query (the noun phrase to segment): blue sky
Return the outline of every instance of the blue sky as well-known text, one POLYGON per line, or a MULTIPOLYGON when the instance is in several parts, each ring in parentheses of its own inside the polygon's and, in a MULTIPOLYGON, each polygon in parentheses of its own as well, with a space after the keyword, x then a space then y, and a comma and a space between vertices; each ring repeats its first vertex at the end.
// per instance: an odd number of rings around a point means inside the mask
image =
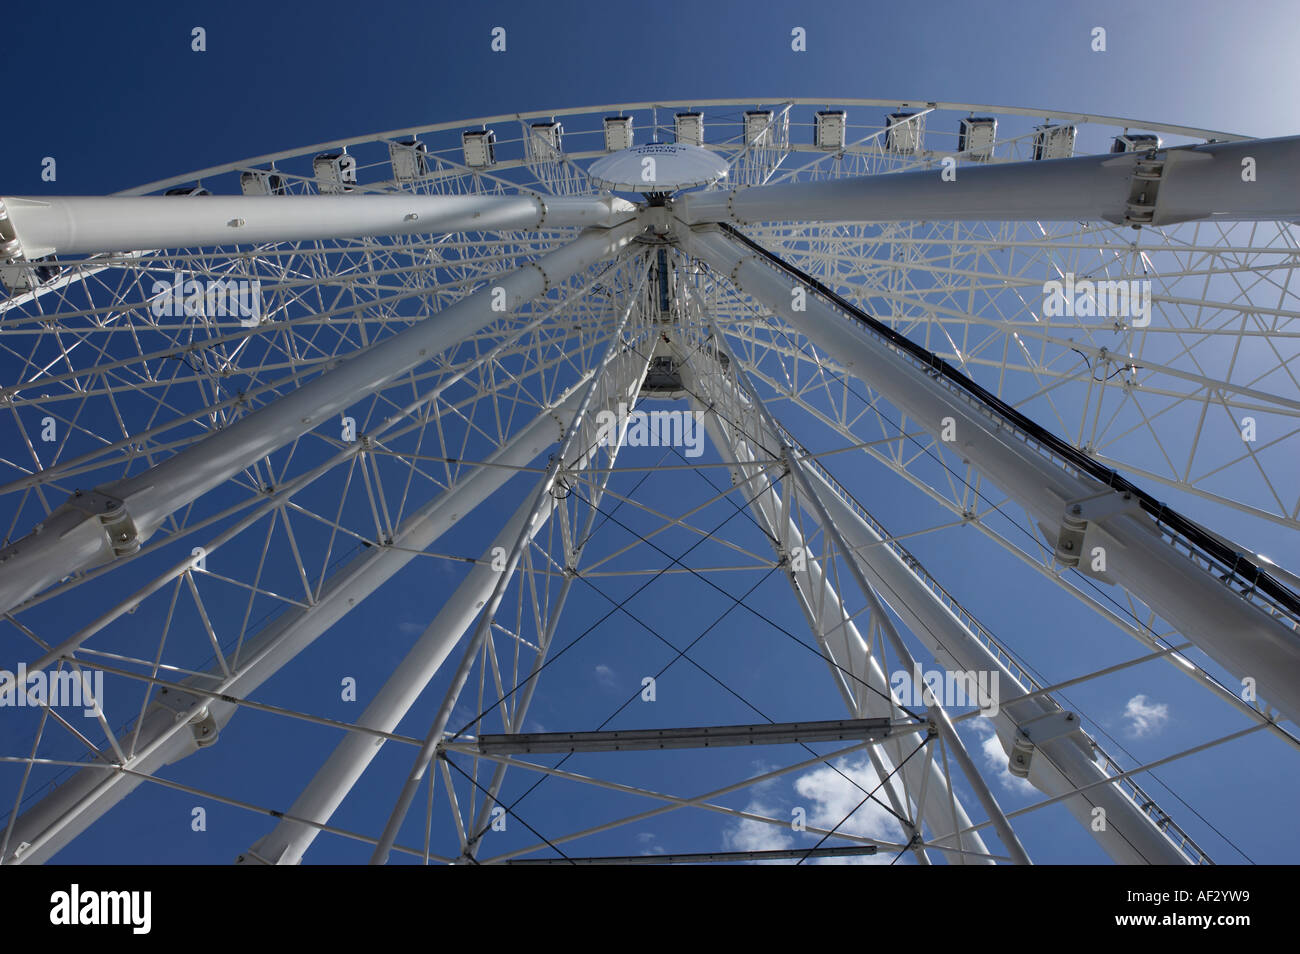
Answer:
MULTIPOLYGON (((1195 3, 693 3, 665 0, 651 6, 611 3, 316 3, 309 5, 136 3, 127 10, 89 3, 42 9, 30 4, 6 12, 6 72, 25 79, 0 154, 0 194, 102 194, 240 158, 399 127, 526 110, 681 98, 878 97, 1030 106, 1120 116, 1270 137, 1300 131, 1294 74, 1298 37, 1295 6, 1285 2, 1195 3), (58 158, 57 189, 39 179, 44 156, 58 158), (1107 28, 1108 51, 1095 54, 1088 45, 1093 26, 1107 28), (790 30, 806 28, 808 52, 791 52, 790 30), (507 29, 507 52, 488 49, 494 26, 507 29), (206 28, 207 52, 189 49, 193 26, 206 28)), ((1070 613, 1047 587, 957 536, 918 539, 914 551, 1015 649, 1053 677, 1135 654, 1135 646, 1080 611, 1070 613)), ((363 703, 464 571, 450 569, 432 582, 385 587, 363 624, 337 627, 313 646, 300 674, 267 684, 266 699, 344 720, 360 711, 336 698, 339 673, 357 676, 363 703)), ((1256 861, 1294 860, 1300 840, 1275 783, 1282 746, 1256 735, 1224 754, 1160 772, 1200 813, 1256 861)), ((190 795, 143 790, 62 853, 60 861, 226 862, 269 828, 266 819, 211 803, 207 834, 189 831, 190 795)), ((285 809, 335 740, 318 729, 243 713, 225 731, 220 745, 178 767, 176 779, 285 809)), ((546 728, 588 727, 611 712, 672 653, 628 624, 581 643, 556 666, 556 679, 583 692, 539 703, 535 720, 546 728)), ((807 706, 825 667, 753 615, 736 610, 696 657, 711 672, 748 679, 754 658, 785 676, 761 682, 773 719, 835 718, 838 701, 831 692, 807 706)), ((1099 688, 1074 689, 1073 700, 1142 760, 1202 742, 1207 726, 1178 719, 1202 703, 1199 692, 1166 679, 1157 698, 1139 669, 1099 688), (1133 737, 1123 701, 1143 695, 1172 714, 1157 730, 1133 737)), ((688 578, 630 604, 681 647, 729 605, 717 592, 688 578), (667 609, 690 604, 696 614, 683 624, 667 609)), ((678 662, 665 684, 665 723, 752 721, 752 712, 719 696, 702 671, 678 662)), ((370 832, 385 814, 410 762, 406 749, 382 757, 334 822, 370 832)), ((1056 846, 1055 828, 1073 825, 1060 813, 1043 812, 1025 821, 1043 860, 1101 860, 1100 852, 1071 827, 1056 846)), ((933 519, 910 492, 873 480, 865 494, 893 530, 933 519)), ((776 787, 751 795, 751 803, 782 811, 799 798, 832 817, 841 799, 824 777, 812 777, 797 791, 776 787)), ((750 605, 807 638, 783 583, 757 590, 750 605)), ((1155 786, 1163 804, 1223 862, 1242 857, 1155 786)), ((476 555, 495 526, 485 517, 461 528, 438 549, 476 555)), ((699 760, 664 765, 669 790, 699 787, 716 767, 699 760)), ((575 635, 603 613, 604 596, 586 591, 576 596, 565 626, 575 635)), ((368 852, 351 843, 322 837, 309 861, 363 861, 368 852)), ((566 807, 543 787, 522 816, 542 826, 566 807)), ((421 736, 445 682, 439 677, 402 729, 421 736)), ((652 844, 685 847, 697 822, 684 819, 652 844)), ((669 509, 687 492, 678 483, 644 498, 669 509)), ((703 527, 723 522, 734 509, 724 501, 698 518, 703 527)), ((700 495, 724 476, 717 468, 689 477, 700 495)), ((728 524, 758 552, 764 541, 740 518, 728 524)), ((693 539, 672 531, 656 541, 675 554, 693 539)), ((1011 808, 1032 800, 1009 784, 997 790, 1011 808)), ((1278 535, 1274 551, 1296 557, 1295 542, 1278 535)), ((660 452, 642 448, 624 457, 633 466, 660 452)), ((728 582, 734 594, 758 580, 752 575, 728 582)), ((610 582, 606 592, 630 593, 630 584, 610 582)), ((528 479, 516 478, 509 491, 525 494, 528 479)))
POLYGON ((0 158, 0 174, 9 190, 37 189, 41 156, 59 156, 61 188, 74 192, 105 192, 234 159, 346 136, 462 117, 578 105, 677 98, 810 96, 904 98, 1030 106, 1127 116, 1266 136, 1290 134, 1300 123, 1300 107, 1292 96, 1296 11, 1288 2, 1083 3, 989 2, 771 4, 662 2, 645 9, 633 4, 588 2, 459 4, 378 2, 361 4, 137 3, 128 15, 91 3, 62 5, 55 28, 48 9, 21 4, 7 12, 8 63, 27 89, 0 158), (208 52, 191 53, 188 31, 197 24, 207 29, 208 52), (788 39, 793 25, 808 30, 808 53, 792 53, 788 39), (490 52, 490 29, 507 28, 507 53, 490 52), (1090 30, 1107 27, 1108 52, 1090 51, 1090 30))

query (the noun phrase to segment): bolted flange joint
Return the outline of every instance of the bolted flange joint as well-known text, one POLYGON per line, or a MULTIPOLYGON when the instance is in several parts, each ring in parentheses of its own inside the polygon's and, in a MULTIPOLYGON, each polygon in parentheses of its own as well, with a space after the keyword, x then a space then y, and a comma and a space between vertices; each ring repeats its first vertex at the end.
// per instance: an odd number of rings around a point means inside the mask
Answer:
POLYGON ((103 526, 114 554, 118 556, 133 554, 139 550, 142 542, 135 524, 122 499, 98 490, 83 491, 77 490, 68 501, 69 506, 99 520, 103 526))

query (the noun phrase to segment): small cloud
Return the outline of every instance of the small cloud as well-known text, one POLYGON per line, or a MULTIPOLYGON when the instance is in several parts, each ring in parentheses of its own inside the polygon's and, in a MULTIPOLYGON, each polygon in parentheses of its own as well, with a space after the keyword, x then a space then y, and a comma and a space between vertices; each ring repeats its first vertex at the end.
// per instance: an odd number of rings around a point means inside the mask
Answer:
POLYGON ((1008 757, 998 737, 990 725, 984 719, 974 720, 973 728, 981 737, 981 749, 986 765, 1005 790, 1023 794, 1035 792, 1035 788, 1028 780, 1012 774, 1009 769, 1008 757))
POLYGON ((1127 702, 1123 715, 1129 720, 1128 733, 1136 738, 1155 734, 1162 730, 1169 717, 1167 705, 1162 703, 1150 703, 1144 694, 1137 694, 1127 702))
POLYGON ((1037 790, 1027 779, 1012 774, 1009 769, 1009 761, 1000 741, 995 734, 984 739, 982 745, 983 754, 989 767, 995 770, 998 779, 1004 788, 1009 790, 1029 794, 1037 790))
POLYGON ((613 689, 617 687, 617 677, 611 667, 602 663, 595 666, 594 670, 597 680, 602 687, 609 689, 613 689))
POLYGON ((665 850, 662 846, 655 844, 656 838, 656 834, 649 832, 641 832, 637 834, 637 841, 645 847, 640 853, 643 855, 658 855, 665 854, 665 850))
MULTIPOLYGON (((757 794, 771 791, 781 785, 784 780, 780 775, 770 775, 772 776, 749 786, 749 791, 757 794)), ((755 776, 769 775, 780 767, 776 764, 759 760, 751 763, 751 768, 755 776)))
MULTIPOLYGON (((730 851, 754 851, 788 849, 794 845, 794 840, 785 827, 750 819, 737 819, 723 834, 723 849, 730 851)), ((756 798, 749 801, 744 808, 745 812, 770 817, 781 817, 781 808, 756 798)))
POLYGON ((398 623, 398 630, 405 635, 418 635, 423 633, 426 629, 426 625, 408 621, 403 621, 398 623))

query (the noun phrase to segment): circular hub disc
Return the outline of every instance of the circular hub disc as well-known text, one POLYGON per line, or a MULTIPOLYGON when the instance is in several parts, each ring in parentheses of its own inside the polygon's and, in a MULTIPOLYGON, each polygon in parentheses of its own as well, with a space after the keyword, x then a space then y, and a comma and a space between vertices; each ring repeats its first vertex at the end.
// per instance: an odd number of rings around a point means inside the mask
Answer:
POLYGON ((617 152, 595 161, 589 169, 589 176, 598 187, 612 191, 635 192, 675 192, 683 189, 709 185, 726 177, 728 166, 722 158, 705 148, 681 143, 666 144, 650 143, 617 152))

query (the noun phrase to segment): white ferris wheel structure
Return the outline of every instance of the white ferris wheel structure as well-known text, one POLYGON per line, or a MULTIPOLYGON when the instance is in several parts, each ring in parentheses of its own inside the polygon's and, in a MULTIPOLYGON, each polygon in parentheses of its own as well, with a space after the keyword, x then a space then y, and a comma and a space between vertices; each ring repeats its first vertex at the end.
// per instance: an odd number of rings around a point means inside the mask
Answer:
POLYGON ((1280 810, 1223 768, 1266 752, 1279 791, 1294 786, 1300 761, 1300 549, 1284 552, 1300 524, 1300 137, 1270 140, 1134 120, 972 104, 793 99, 626 104, 440 123, 256 157, 108 196, 0 198, 0 597, 4 864, 43 863, 90 829, 122 824, 118 803, 166 797, 241 815, 262 833, 227 845, 241 863, 297 863, 328 842, 374 862, 571 864, 861 860, 989 864, 1069 855, 1124 864, 1232 862, 1231 816, 1205 814, 1205 791, 1237 813, 1280 810), (1178 692, 1189 733, 1153 757, 1134 757, 1092 694, 1140 677, 1151 693, 1178 692), (841 816, 807 815, 753 795, 811 772, 832 773, 847 796, 841 816), (639 407, 701 422, 706 455, 630 439, 626 415, 639 407), (449 576, 455 582, 400 639, 386 604, 449 576), (625 647, 616 692, 574 677, 601 640, 625 647), (1206 784, 1165 784, 1163 773, 1201 761, 1206 784), (997 705, 950 695, 991 675, 997 705), (352 707, 336 706, 340 678, 365 670, 352 707), (76 685, 89 715, 53 704, 54 689, 76 685), (894 673, 939 672, 934 693, 894 673), (38 673, 48 697, 18 699, 38 673), (1009 777, 1026 805, 1007 808, 1009 777))

